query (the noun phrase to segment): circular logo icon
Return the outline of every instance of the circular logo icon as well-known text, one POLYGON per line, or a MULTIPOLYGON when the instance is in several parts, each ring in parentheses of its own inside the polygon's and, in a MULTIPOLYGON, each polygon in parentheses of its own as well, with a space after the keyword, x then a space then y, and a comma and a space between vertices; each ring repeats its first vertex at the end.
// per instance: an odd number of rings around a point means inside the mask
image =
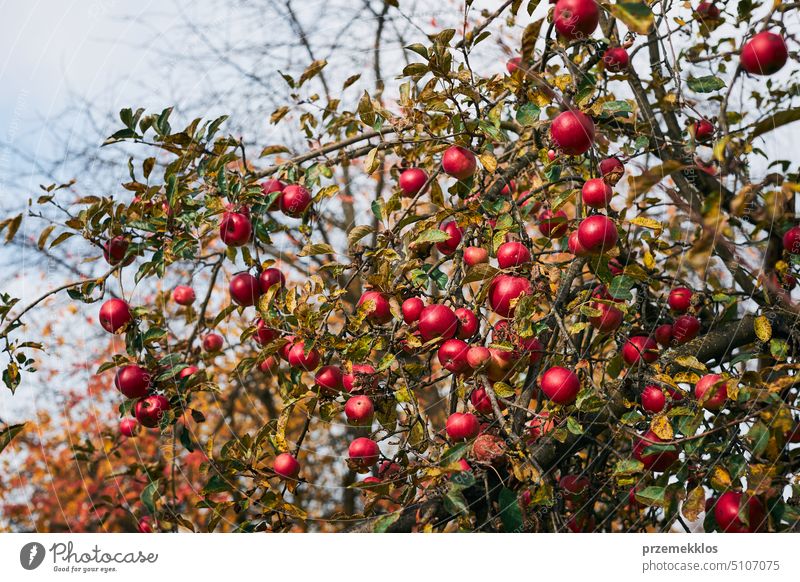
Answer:
POLYGON ((23 546, 20 552, 20 562, 23 568, 27 570, 34 570, 42 564, 46 554, 44 546, 37 542, 30 542, 23 546))

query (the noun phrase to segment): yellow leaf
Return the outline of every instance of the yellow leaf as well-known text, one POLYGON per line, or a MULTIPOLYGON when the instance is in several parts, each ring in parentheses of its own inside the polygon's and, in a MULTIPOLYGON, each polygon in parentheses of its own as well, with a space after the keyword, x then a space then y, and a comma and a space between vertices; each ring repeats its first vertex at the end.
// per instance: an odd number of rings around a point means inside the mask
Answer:
POLYGON ((663 226, 660 222, 654 219, 642 216, 637 216, 630 221, 632 224, 646 228, 651 229, 659 233, 663 230, 663 226))
POLYGON ((630 188, 635 195, 639 195, 644 194, 666 177, 687 167, 685 164, 674 160, 671 160, 651 168, 639 176, 632 176, 628 178, 630 188))
POLYGON ((730 488, 731 484, 731 477, 727 470, 719 466, 715 466, 712 471, 711 480, 710 480, 712 487, 716 490, 726 490, 730 488))
POLYGON ((662 414, 658 414, 653 418, 650 429, 660 438, 664 440, 672 440, 674 436, 673 428, 666 416, 662 414))
POLYGON ((682 507, 682 514, 690 521, 695 521, 699 515, 705 508, 705 492, 703 486, 698 486, 690 491, 682 507))
POLYGON ((497 167, 497 160, 492 154, 488 152, 483 152, 479 157, 481 164, 485 170, 489 173, 494 173, 497 167))
POLYGON ((707 367, 702 363, 694 356, 682 356, 675 359, 675 363, 684 367, 695 369, 701 371, 707 371, 707 367))
POLYGON ((769 341, 772 335, 772 329, 771 325, 769 321, 764 315, 757 317, 754 323, 755 332, 759 340, 763 342, 769 341))

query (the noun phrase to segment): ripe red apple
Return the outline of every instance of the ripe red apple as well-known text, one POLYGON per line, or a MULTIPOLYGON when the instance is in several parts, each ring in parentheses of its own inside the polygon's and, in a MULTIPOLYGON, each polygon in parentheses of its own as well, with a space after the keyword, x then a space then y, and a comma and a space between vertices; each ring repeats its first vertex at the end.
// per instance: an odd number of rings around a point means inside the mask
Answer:
POLYGON ((420 314, 419 318, 418 328, 422 339, 426 342, 433 340, 435 338, 448 339, 454 337, 458 329, 459 320, 455 313, 447 306, 439 304, 433 304, 424 307, 420 314))
POLYGON ((696 16, 701 20, 715 20, 719 18, 721 13, 718 7, 711 2, 704 1, 699 3, 695 11, 696 16))
MULTIPOLYGON (((124 236, 120 235, 114 237, 106 242, 103 248, 103 255, 106 262, 113 266, 118 264, 123 261, 127 252, 129 245, 128 241, 124 236)), ((126 264, 132 262, 133 258, 132 256, 126 264)))
POLYGON ((489 254, 487 249, 471 246, 464 249, 464 261, 468 266, 473 267, 478 264, 489 263, 489 254))
POLYGON ((545 348, 541 342, 535 337, 529 338, 520 338, 519 342, 520 346, 524 352, 529 354, 529 363, 535 363, 543 357, 545 348))
POLYGON ((288 362, 291 367, 298 368, 307 371, 313 371, 319 366, 320 360, 320 352, 314 347, 306 353, 304 341, 301 340, 293 345, 288 354, 288 362))
POLYGON ((315 379, 315 383, 327 393, 330 395, 335 395, 343 390, 343 374, 339 366, 327 365, 322 367, 316 372, 315 379))
POLYGON ((450 146, 444 153, 442 159, 442 167, 445 173, 460 180, 465 180, 471 177, 475 172, 477 167, 476 158, 472 152, 461 146, 450 146))
POLYGON ((142 426, 149 428, 154 428, 158 425, 163 415, 170 407, 169 401, 162 395, 150 395, 138 401, 134 408, 134 413, 137 420, 142 426))
POLYGON ((604 334, 610 333, 619 328, 625 316, 622 311, 608 304, 602 303, 594 303, 592 307, 601 311, 601 315, 588 318, 590 324, 600 332, 604 334))
POLYGON ((558 0, 555 4, 553 15, 553 20, 556 30, 561 37, 570 40, 584 39, 590 36, 598 26, 599 20, 599 10, 595 0, 558 0))
POLYGON ((695 338, 698 334, 700 330, 700 323, 698 319, 691 315, 682 315, 675 319, 672 325, 672 336, 674 341, 678 346, 695 338))
POLYGON ((687 311, 691 307, 692 291, 685 287, 676 287, 671 290, 668 297, 668 303, 670 308, 676 311, 683 312, 687 311))
POLYGON ((665 442, 653 432, 649 430, 639 438, 633 448, 633 452, 634 458, 640 461, 644 464, 645 469, 651 470, 655 472, 662 472, 666 470, 677 461, 679 454, 677 450, 669 451, 654 452, 645 454, 646 448, 665 442))
POLYGON ((656 328, 654 332, 654 336, 658 344, 664 347, 669 347, 672 342, 673 333, 673 329, 671 324, 662 324, 656 328))
POLYGON ((608 265, 610 272, 614 275, 620 275, 624 272, 624 268, 621 264, 616 258, 613 258, 608 261, 608 265))
POLYGON ((591 255, 581 244, 578 238, 578 234, 577 230, 569 234, 568 240, 568 248, 569 252, 577 257, 583 257, 591 255))
POLYGON ((513 74, 516 70, 520 69, 522 61, 521 57, 513 57, 507 61, 506 66, 507 70, 509 74, 513 74))
POLYGON ((297 218, 301 217, 312 203, 312 197, 309 191, 302 186, 293 184, 285 187, 279 197, 279 208, 286 216, 297 218))
POLYGON ((357 364, 352 366, 350 373, 344 374, 342 379, 344 388, 349 392, 364 391, 368 392, 376 390, 378 386, 377 370, 372 366, 367 364, 357 364))
POLYGON ((489 302, 493 311, 502 317, 508 317, 512 316, 515 308, 511 303, 523 296, 533 293, 531 283, 528 278, 501 274, 494 277, 490 285, 489 292, 489 302))
POLYGON ((207 352, 212 353, 217 352, 221 350, 223 345, 223 338, 221 335, 214 333, 208 333, 203 339, 203 349, 207 352))
POLYGON ((520 242, 512 241, 501 244, 497 251, 498 266, 502 269, 510 268, 530 263, 531 261, 531 253, 525 245, 520 242))
POLYGON ((273 465, 273 471, 281 478, 285 480, 296 480, 300 471, 300 465, 297 459, 292 455, 288 453, 281 453, 274 458, 273 465))
POLYGON ((380 452, 378 444, 374 441, 365 437, 360 437, 352 441, 348 448, 349 457, 360 469, 365 469, 375 464, 379 458, 380 452))
POLYGON ((765 30, 753 36, 742 48, 740 62, 743 69, 752 75, 770 75, 780 70, 788 60, 788 52, 784 39, 779 35, 765 30))
POLYGON ((412 297, 404 301, 401 306, 401 310, 403 317, 405 323, 409 325, 419 320, 420 314, 425 306, 423 300, 417 297, 412 297))
POLYGON ((543 393, 552 401, 558 404, 569 404, 575 401, 577 395, 580 389, 580 381, 577 375, 572 371, 560 366, 555 366, 548 369, 542 376, 540 382, 540 387, 543 393))
POLYGON ((727 533, 753 533, 759 531, 763 526, 766 520, 765 510, 759 499, 751 496, 746 503, 747 507, 748 525, 740 519, 740 507, 742 503, 742 492, 726 491, 717 500, 714 506, 714 517, 721 530, 727 533))
POLYGON ((263 361, 259 363, 259 368, 263 373, 271 375, 275 374, 279 368, 279 361, 273 356, 267 356, 263 361))
POLYGON ((440 229, 448 235, 448 239, 436 243, 436 247, 443 255, 451 255, 455 253, 462 239, 463 234, 457 223, 454 221, 450 221, 440 227, 440 229))
POLYGON ((258 279, 249 273, 238 273, 232 277, 229 285, 229 289, 232 301, 241 306, 251 306, 256 304, 261 294, 261 288, 258 279))
POLYGON ((120 435, 127 437, 133 437, 136 433, 137 428, 138 424, 135 418, 125 418, 120 421, 119 427, 120 435))
POLYGON ((648 385, 643 389, 641 396, 641 403, 644 410, 655 414, 661 412, 664 408, 666 402, 666 398, 662 390, 657 385, 648 385))
POLYGON ((102 327, 107 331, 111 333, 119 333, 131 321, 132 315, 128 304, 122 300, 117 298, 113 298, 106 301, 101 307, 99 314, 99 320, 102 327))
POLYGON ((601 175, 607 183, 613 186, 620 180, 625 171, 625 167, 619 159, 615 157, 611 157, 601 160, 598 166, 601 175))
POLYGON ((409 168, 400 173, 399 180, 399 185, 404 197, 413 197, 422 189, 428 178, 427 174, 423 169, 417 168, 409 168))
POLYGON ((694 134, 695 141, 702 142, 707 140, 713 136, 715 129, 712 123, 705 119, 701 119, 692 123, 690 126, 690 133, 694 134))
POLYGON ((293 334, 285 337, 287 341, 278 351, 278 355, 284 360, 288 362, 289 353, 294 344, 296 338, 293 334))
POLYGON ((195 366, 191 365, 182 369, 178 374, 178 378, 182 380, 191 376, 199 372, 200 372, 199 368, 195 366))
MULTIPOLYGON (((595 134, 595 127, 591 118, 577 110, 569 110, 561 113, 553 120, 550 129, 550 134, 554 143, 567 155, 581 155, 589 150, 594 142, 595 134)), ((575 1, 589 1, 594 5, 594 0, 571 0, 575 1)))
POLYGON ((139 533, 153 533, 154 530, 153 525, 153 519, 149 516, 144 516, 139 519, 137 525, 137 529, 139 533))
POLYGON ((273 285, 277 285, 281 288, 285 287, 286 279, 283 273, 278 268, 266 268, 259 275, 259 281, 261 293, 266 293, 273 285))
POLYGON ((560 477, 558 484, 560 488, 564 490, 573 501, 579 500, 587 491, 590 485, 590 481, 586 476, 580 475, 568 474, 560 477))
POLYGON ((618 240, 618 235, 616 226, 612 220, 604 215, 592 215, 582 220, 578 228, 578 239, 581 245, 590 253, 603 253, 608 251, 616 245, 618 240))
POLYGON ((252 232, 252 225, 250 219, 242 213, 234 212, 225 212, 220 225, 220 237, 225 244, 229 246, 239 247, 247 244, 251 238, 252 232))
POLYGON ((368 396, 360 395, 349 398, 344 407, 344 411, 348 421, 350 424, 358 426, 371 425, 374 413, 374 407, 371 399, 368 396))
POLYGON ((796 226, 789 229, 784 235, 782 241, 784 250, 790 254, 800 254, 800 226, 796 226))
POLYGON ((479 414, 486 415, 491 415, 493 411, 491 401, 484 387, 476 387, 470 395, 470 401, 472 405, 479 414))
POLYGON ((515 181, 512 179, 505 183, 500 193, 501 195, 506 197, 511 196, 512 193, 516 191, 517 186, 515 181))
POLYGON ((567 226, 568 219, 566 213, 560 210, 554 214, 551 209, 547 209, 540 214, 538 218, 538 228, 544 237, 551 238, 559 238, 567 232, 568 224, 567 226))
POLYGON ((459 339, 448 339, 442 343, 437 352, 437 357, 441 365, 447 370, 455 374, 459 374, 465 371, 468 367, 467 354, 469 347, 465 342, 459 339))
POLYGON ((449 438, 454 441, 464 441, 475 437, 479 433, 480 425, 477 418, 472 413, 459 413, 457 412, 450 415, 446 422, 446 432, 449 438))
POLYGON ((367 313, 367 319, 373 323, 379 325, 385 324, 392 320, 392 315, 389 301, 386 295, 377 291, 366 291, 361 297, 358 302, 358 307, 368 301, 374 302, 374 306, 367 313))
POLYGON ((519 360, 518 356, 513 351, 497 348, 489 348, 490 357, 486 369, 487 375, 490 381, 495 382, 506 380, 514 371, 519 360))
POLYGON ((180 285, 175 287, 172 293, 172 298, 177 304, 185 306, 191 305, 197 299, 194 291, 190 286, 180 285))
POLYGON ((120 368, 116 373, 114 382, 116 387, 122 394, 128 398, 140 398, 146 396, 149 391, 151 383, 151 376, 148 370, 137 365, 127 365, 120 368))
POLYGON ((467 362, 470 368, 474 370, 480 369, 486 365, 491 358, 491 354, 490 350, 482 346, 471 346, 467 353, 467 362))
POLYGON ((612 188, 601 178, 595 178, 586 181, 582 188, 582 200, 585 205, 594 208, 605 208, 611 200, 614 194, 612 188))
POLYGON ((473 336, 477 333, 479 326, 479 321, 473 310, 466 308, 459 308, 455 310, 455 314, 459 321, 456 336, 460 339, 467 339, 473 336))
POLYGON ((622 46, 608 48, 604 54, 602 60, 606 69, 612 72, 621 72, 627 69, 629 64, 629 56, 626 50, 622 46))
POLYGON ((268 345, 280 336, 279 331, 269 327, 259 318, 256 321, 256 329, 255 338, 258 344, 262 346, 268 345))
POLYGON ((727 399, 727 384, 719 374, 706 374, 696 383, 694 393, 695 396, 700 402, 707 398, 703 403, 703 407, 708 410, 716 411, 721 409, 727 399), (713 389, 715 390, 714 394, 709 397, 705 396, 713 389))
MULTIPOLYGON (((262 194, 266 197, 269 198, 271 194, 278 192, 282 192, 286 186, 286 184, 279 180, 275 179, 268 179, 261 183, 262 194)), ((279 209, 279 202, 280 196, 276 196, 272 203, 269 206, 268 210, 275 211, 279 209)))
POLYGON ((633 336, 624 344, 621 351, 623 359, 628 366, 632 366, 642 361, 646 363, 654 363, 659 357, 657 344, 654 340, 647 336, 633 336))

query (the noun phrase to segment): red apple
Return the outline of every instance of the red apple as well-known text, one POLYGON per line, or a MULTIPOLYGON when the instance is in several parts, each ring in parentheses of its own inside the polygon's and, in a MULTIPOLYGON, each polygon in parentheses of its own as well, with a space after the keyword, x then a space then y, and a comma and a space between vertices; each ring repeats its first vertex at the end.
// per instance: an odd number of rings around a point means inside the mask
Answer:
POLYGON ((284 275, 278 268, 266 268, 259 275, 259 281, 261 293, 266 293, 273 285, 277 285, 281 288, 285 287, 286 280, 284 275))
POLYGON ((533 293, 531 283, 527 278, 502 274, 494 277, 490 285, 489 292, 489 302, 493 311, 502 317, 508 317, 512 316, 515 308, 511 303, 523 296, 533 293))
POLYGON ((677 461, 679 455, 678 451, 667 451, 644 453, 648 447, 665 442, 653 432, 649 430, 639 438, 633 448, 633 452, 634 458, 642 462, 645 468, 657 472, 662 472, 666 470, 677 461))
POLYGON ((371 399, 368 396, 360 395, 349 398, 344 407, 344 411, 348 421, 352 425, 360 426, 371 425, 374 412, 374 407, 371 399))
POLYGON ((698 319, 691 315, 682 315, 675 319, 672 325, 673 340, 678 346, 695 338, 698 334, 700 330, 700 323, 698 319))
POLYGON ((259 368, 263 373, 271 375, 275 374, 279 368, 279 361, 273 356, 267 356, 263 361, 259 363, 259 368))
POLYGON ((436 247, 443 255, 451 255, 455 253, 462 239, 462 231, 455 221, 450 221, 439 228, 448 235, 448 239, 436 243, 436 247))
POLYGON ((626 50, 622 47, 611 47, 604 52, 602 60, 606 70, 613 72, 621 72, 627 69, 629 64, 629 56, 626 50))
POLYGON ((473 438, 478 435, 480 429, 480 425, 477 418, 472 413, 456 413, 450 415, 446 422, 446 432, 449 438, 454 441, 463 441, 473 438))
POLYGON ((509 74, 513 74, 516 70, 520 69, 522 61, 521 57, 513 57, 507 61, 506 66, 507 70, 509 74))
POLYGON ((313 371, 319 366, 320 360, 320 354, 315 347, 306 353, 304 341, 301 340, 293 345, 288 354, 288 362, 291 367, 298 368, 307 371, 313 371))
POLYGON ((122 394, 128 398, 140 398, 146 396, 149 391, 151 383, 151 376, 148 370, 137 365, 127 365, 120 368, 116 373, 114 382, 116 387, 122 394))
POLYGON ((702 142, 707 140, 713 136, 715 129, 712 123, 705 119, 701 119, 692 123, 690 126, 690 133, 692 133, 696 141, 702 142))
POLYGON ((647 336, 633 336, 624 344, 621 351, 623 359, 628 366, 632 366, 642 361, 646 363, 654 363, 659 357, 657 344, 654 340, 647 336))
POLYGON ((180 305, 187 306, 192 304, 197 299, 194 291, 190 286, 180 285, 175 287, 172 293, 173 300, 180 305))
POLYGON ((217 352, 221 350, 223 345, 223 339, 221 335, 214 333, 208 333, 203 339, 203 349, 207 352, 212 353, 217 352))
POLYGON ((560 478, 558 484, 560 488, 564 490, 573 501, 578 500, 586 493, 590 485, 590 480, 586 477, 582 475, 567 474, 560 478))
POLYGON ((119 427, 120 435, 127 437, 133 437, 136 433, 137 428, 138 424, 135 418, 125 418, 120 421, 119 427))
POLYGON ((553 20, 556 30, 561 37, 570 40, 584 39, 590 36, 598 26, 599 20, 599 10, 595 0, 558 0, 555 5, 553 16, 553 20))
POLYGON ((560 366, 555 366, 548 369, 542 376, 540 382, 540 387, 543 393, 552 401, 558 404, 569 404, 574 402, 580 389, 580 381, 577 375, 572 371, 560 366))
POLYGON ((464 261, 468 266, 473 267, 478 264, 484 264, 489 262, 489 253, 485 248, 471 246, 464 249, 464 261))
POLYGON ((405 323, 409 325, 418 321, 421 313, 425 306, 423 300, 417 297, 412 297, 404 301, 401 306, 401 310, 403 317, 405 323))
POLYGON ((379 458, 380 452, 378 444, 374 441, 365 437, 360 437, 353 440, 349 446, 348 452, 350 458, 360 469, 365 469, 375 464, 379 458))
MULTIPOLYGON (((129 246, 128 240, 124 236, 120 235, 114 237, 106 242, 103 248, 103 254, 106 261, 113 266, 118 264, 124 260, 129 246)), ((133 258, 132 256, 125 264, 132 262, 133 258)))
POLYGON ((373 366, 366 364, 357 364, 352 366, 350 373, 344 374, 342 379, 344 388, 349 392, 364 391, 374 391, 378 386, 377 372, 373 366))
POLYGON ((424 307, 420 314, 418 328, 422 339, 426 342, 433 340, 435 338, 448 339, 454 337, 458 329, 459 320, 455 313, 447 306, 439 304, 435 304, 424 307))
POLYGON ((600 332, 604 334, 610 333, 619 328, 623 320, 624 316, 622 311, 608 304, 602 303, 595 303, 591 306, 601 312, 601 315, 589 318, 589 323, 600 332))
POLYGON ((569 252, 577 257, 583 257, 591 255, 581 244, 578 237, 578 233, 577 230, 571 233, 568 238, 568 248, 569 252))
POLYGON ((437 352, 437 357, 441 365, 447 370, 456 374, 464 372, 468 367, 467 354, 469 347, 465 342, 459 339, 448 339, 442 343, 437 352))
MULTIPOLYGON (((278 192, 282 192, 286 186, 286 184, 279 180, 275 179, 268 179, 261 183, 262 194, 266 197, 269 198, 271 194, 278 192)), ((280 195, 277 195, 267 210, 274 211, 279 210, 279 203, 280 195)))
POLYGON ((790 254, 800 254, 800 226, 796 226, 789 229, 784 235, 782 241, 784 250, 790 254))
POLYGON ((269 327, 259 318, 256 321, 256 329, 255 338, 258 344, 262 346, 266 346, 278 338, 280 335, 279 331, 269 327))
MULTIPOLYGON (((568 155, 582 155, 590 149, 594 141, 595 135, 595 127, 591 118, 577 110, 569 110, 561 113, 553 120, 550 129, 551 138, 561 151, 568 155)), ((561 0, 565 1, 587 1, 594 5, 594 0, 561 0)))
POLYGON ((666 403, 666 398, 662 390, 657 385, 647 385, 642 392, 641 397, 642 408, 648 412, 656 414, 662 411, 666 403))
POLYGON ((297 218, 301 217, 312 203, 312 197, 308 190, 302 186, 298 185, 289 185, 284 188, 279 197, 279 208, 286 216, 297 218))
POLYGON ((508 181, 507 181, 500 192, 501 196, 506 196, 506 197, 510 196, 515 191, 517 187, 516 183, 513 179, 508 181))
POLYGON ((367 313, 367 319, 373 323, 379 325, 385 324, 392 320, 392 315, 389 301, 386 295, 377 291, 366 291, 361 297, 358 302, 358 307, 367 302, 374 302, 374 306, 367 313))
POLYGON ((578 228, 578 239, 581 245, 590 253, 601 253, 606 252, 613 248, 617 243, 618 237, 616 226, 612 220, 604 215, 592 215, 582 220, 578 228))
POLYGON ((493 382, 502 381, 508 379, 515 370, 516 365, 520 361, 514 351, 497 348, 489 348, 490 358, 488 362, 486 370, 489 380, 493 382))
POLYGON ((476 387, 470 395, 470 402, 477 412, 483 415, 491 415, 493 411, 491 401, 484 387, 476 387))
POLYGON ((672 344, 673 329, 671 324, 662 324, 656 328, 654 332, 654 336, 658 344, 664 347, 668 347, 672 344))
POLYGON ((295 340, 296 339, 294 335, 290 335, 285 337, 287 341, 278 351, 278 355, 284 360, 288 362, 289 353, 294 344, 295 340))
POLYGON ((273 470, 282 480, 296 480, 300 471, 300 464, 294 456, 288 453, 281 453, 274 458, 273 465, 273 470))
POLYGON ((719 18, 721 13, 718 7, 711 2, 704 1, 699 3, 695 11, 696 16, 701 20, 715 20, 719 18))
POLYGON ((251 238, 252 232, 252 225, 250 219, 242 213, 232 212, 225 212, 220 225, 220 237, 225 244, 229 246, 239 247, 247 244, 251 238))
POLYGON ((153 528, 153 519, 149 516, 144 516, 137 522, 137 530, 141 533, 153 533, 154 529, 153 528))
POLYGON ((676 287, 671 290, 668 297, 668 303, 670 308, 676 311, 683 312, 687 311, 691 307, 692 291, 685 287, 676 287))
POLYGON ((601 178, 595 178, 586 181, 582 188, 582 200, 585 205, 594 208, 605 208, 612 199, 614 194, 612 188, 601 178))
POLYGON ((469 348, 467 355, 467 362, 470 368, 474 370, 482 369, 491 358, 491 354, 490 350, 482 346, 474 346, 469 348))
POLYGON ((460 339, 467 339, 473 336, 477 333, 479 326, 479 320, 473 311, 467 308, 458 308, 454 312, 459 321, 456 336, 460 339))
POLYGON ((620 180, 625 171, 625 167, 619 159, 615 157, 611 157, 601 160, 598 166, 601 175, 607 183, 613 186, 620 180))
POLYGON ((780 35, 771 32, 765 31, 753 36, 744 46, 741 52, 740 62, 743 69, 752 75, 770 75, 780 70, 788 60, 788 53, 785 41, 780 35))
POLYGON ((538 218, 538 228, 544 237, 551 238, 559 238, 567 232, 568 224, 567 226, 568 219, 566 213, 560 210, 554 214, 551 209, 547 209, 540 214, 538 218))
POLYGON ((502 269, 510 268, 530 263, 531 261, 531 253, 525 245, 520 242, 512 241, 501 244, 497 251, 498 266, 502 269))
POLYGON ((445 173, 460 180, 465 180, 471 177, 475 172, 477 167, 476 158, 472 152, 461 146, 450 146, 444 153, 442 159, 442 167, 445 173))
POLYGON ((543 357, 545 348, 541 342, 536 337, 530 338, 520 338, 519 343, 523 351, 529 354, 529 363, 535 363, 543 357))
POLYGON ((238 273, 232 277, 229 285, 229 289, 232 301, 238 305, 243 306, 251 306, 256 304, 261 294, 261 288, 258 279, 249 273, 238 273))
POLYGON ((138 401, 134 408, 134 413, 137 420, 142 426, 149 428, 153 428, 157 426, 165 413, 170 407, 169 401, 162 395, 150 395, 138 401))
POLYGON ((399 180, 399 185, 404 197, 414 197, 422 188, 425 184, 428 178, 427 173, 423 170, 419 168, 409 168, 400 173, 399 180))
POLYGON ((716 411, 721 409, 727 399, 727 384, 719 374, 706 374, 696 383, 694 393, 695 397, 702 402, 703 407, 707 410, 716 411), (714 392, 712 396, 705 396, 710 393, 712 388, 714 392))
POLYGON ((746 500, 748 524, 744 523, 740 518, 740 508, 742 504, 742 493, 733 491, 727 491, 719 497, 714 506, 714 517, 721 530, 727 533, 753 533, 761 530, 766 520, 765 510, 761 502, 753 496, 746 500))
POLYGON ((113 298, 106 301, 101 307, 99 314, 99 320, 102 327, 107 331, 111 333, 119 333, 131 321, 132 315, 128 304, 122 300, 117 298, 113 298))
POLYGON ((331 395, 337 394, 343 390, 343 374, 339 366, 327 365, 322 367, 316 372, 315 379, 315 383, 327 393, 331 395))

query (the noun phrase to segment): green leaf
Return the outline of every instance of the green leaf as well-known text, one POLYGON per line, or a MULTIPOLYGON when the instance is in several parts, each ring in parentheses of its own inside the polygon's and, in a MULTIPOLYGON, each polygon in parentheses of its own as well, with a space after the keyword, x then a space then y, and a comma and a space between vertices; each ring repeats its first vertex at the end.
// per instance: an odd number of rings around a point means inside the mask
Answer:
POLYGON ((688 78, 687 84, 690 89, 698 93, 708 93, 720 90, 726 86, 724 81, 719 77, 712 75, 700 77, 695 78, 693 77, 688 78))
POLYGON ((373 527, 373 533, 385 533, 387 529, 399 519, 401 513, 398 511, 382 516, 375 521, 373 527))
POLYGON ((158 480, 150 482, 143 490, 140 496, 140 499, 142 503, 147 509, 150 514, 155 514, 155 496, 157 492, 158 480))
POLYGON ((504 533, 518 533, 522 531, 523 527, 523 520, 522 511, 519 505, 516 493, 504 486, 500 492, 499 497, 500 515, 504 533))
POLYGON ((0 452, 24 429, 27 423, 20 423, 22 424, 10 425, 8 426, 1 431, 0 432, 0 452))
POLYGON ((633 459, 621 459, 615 466, 613 474, 616 476, 625 476, 640 473, 644 470, 644 464, 640 461, 633 459))
POLYGON ((610 101, 602 103, 602 112, 611 114, 616 113, 630 113, 633 109, 630 103, 626 101, 610 101))
POLYGON ((430 243, 443 242, 449 239, 449 234, 437 228, 428 229, 419 234, 419 236, 414 240, 412 244, 417 245, 415 244, 430 243))
POLYGON ((648 34, 652 28, 654 23, 654 16, 652 10, 643 2, 620 2, 609 7, 612 15, 619 19, 632 31, 641 34, 648 34))
POLYGON ((641 503, 649 506, 660 505, 664 505, 665 491, 665 487, 655 486, 649 486, 635 492, 636 499, 641 503))
POLYGON ((517 110, 516 117, 517 122, 524 126, 528 126, 532 125, 539 120, 541 109, 536 105, 532 103, 525 103, 517 110))
POLYGON ((618 275, 613 278, 609 287, 608 290, 611 296, 617 299, 621 299, 628 300, 632 299, 631 290, 636 281, 627 275, 618 275))
POLYGON ((572 417, 568 417, 566 422, 567 428, 569 432, 575 435, 580 435, 584 433, 583 428, 581 424, 577 420, 572 417))

